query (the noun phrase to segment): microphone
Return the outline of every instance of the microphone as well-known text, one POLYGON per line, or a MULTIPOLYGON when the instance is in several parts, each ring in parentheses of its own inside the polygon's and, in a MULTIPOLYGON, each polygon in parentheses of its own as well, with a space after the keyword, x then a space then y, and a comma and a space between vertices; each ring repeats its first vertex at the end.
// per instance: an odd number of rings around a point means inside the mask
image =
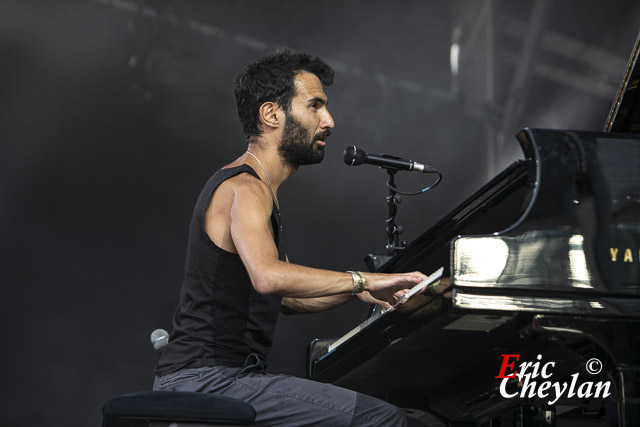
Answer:
POLYGON ((379 166, 383 168, 401 170, 413 171, 427 173, 438 173, 437 169, 431 166, 393 156, 382 154, 381 155, 371 154, 355 146, 347 146, 344 152, 344 162, 350 166, 356 166, 365 163, 379 166))
POLYGON ((169 339, 169 335, 166 330, 162 329, 156 329, 151 333, 150 340, 155 350, 158 350, 168 344, 169 339))

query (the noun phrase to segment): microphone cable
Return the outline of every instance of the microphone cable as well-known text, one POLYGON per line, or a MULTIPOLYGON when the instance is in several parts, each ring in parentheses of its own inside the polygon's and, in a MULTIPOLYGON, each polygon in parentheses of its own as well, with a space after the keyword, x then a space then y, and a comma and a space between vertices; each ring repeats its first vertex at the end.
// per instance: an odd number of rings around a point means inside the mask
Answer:
POLYGON ((424 188, 421 190, 414 192, 404 192, 399 190, 390 183, 390 180, 386 182, 387 187, 399 194, 409 196, 424 194, 435 187, 441 182, 442 178, 442 174, 436 170, 435 172, 438 176, 435 182, 429 186, 424 188))

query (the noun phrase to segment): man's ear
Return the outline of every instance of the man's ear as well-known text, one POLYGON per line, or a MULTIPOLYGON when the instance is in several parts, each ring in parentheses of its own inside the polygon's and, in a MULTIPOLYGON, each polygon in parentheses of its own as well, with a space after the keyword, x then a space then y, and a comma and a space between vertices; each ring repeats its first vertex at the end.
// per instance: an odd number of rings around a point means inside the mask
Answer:
POLYGON ((271 128, 276 128, 280 127, 282 115, 282 110, 280 106, 276 103, 272 102, 265 102, 260 106, 259 113, 260 120, 262 124, 271 128))

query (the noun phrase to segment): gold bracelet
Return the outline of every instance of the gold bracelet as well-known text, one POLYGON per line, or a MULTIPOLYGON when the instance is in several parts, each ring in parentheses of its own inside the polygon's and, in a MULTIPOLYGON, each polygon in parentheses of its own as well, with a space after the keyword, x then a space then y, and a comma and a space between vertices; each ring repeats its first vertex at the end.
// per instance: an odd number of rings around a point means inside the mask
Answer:
POLYGON ((347 271, 347 273, 351 273, 352 277, 353 287, 352 294, 359 293, 363 292, 365 290, 366 280, 363 273, 359 271, 347 271))

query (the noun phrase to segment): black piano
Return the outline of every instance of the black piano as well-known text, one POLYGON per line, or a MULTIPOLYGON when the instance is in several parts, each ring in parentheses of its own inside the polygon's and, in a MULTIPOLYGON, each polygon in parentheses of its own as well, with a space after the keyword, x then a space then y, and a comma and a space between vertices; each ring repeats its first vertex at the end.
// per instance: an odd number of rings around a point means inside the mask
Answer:
POLYGON ((636 65, 638 42, 603 132, 524 129, 517 136, 525 157, 506 169, 400 252, 375 270, 381 272, 402 272, 418 270, 428 274, 443 266, 452 286, 445 295, 418 294, 398 310, 371 317, 340 340, 316 340, 309 346, 308 377, 376 396, 402 407, 433 412, 454 425, 553 425, 561 420, 573 420, 574 425, 640 425, 640 99, 637 93, 640 71, 636 65))

